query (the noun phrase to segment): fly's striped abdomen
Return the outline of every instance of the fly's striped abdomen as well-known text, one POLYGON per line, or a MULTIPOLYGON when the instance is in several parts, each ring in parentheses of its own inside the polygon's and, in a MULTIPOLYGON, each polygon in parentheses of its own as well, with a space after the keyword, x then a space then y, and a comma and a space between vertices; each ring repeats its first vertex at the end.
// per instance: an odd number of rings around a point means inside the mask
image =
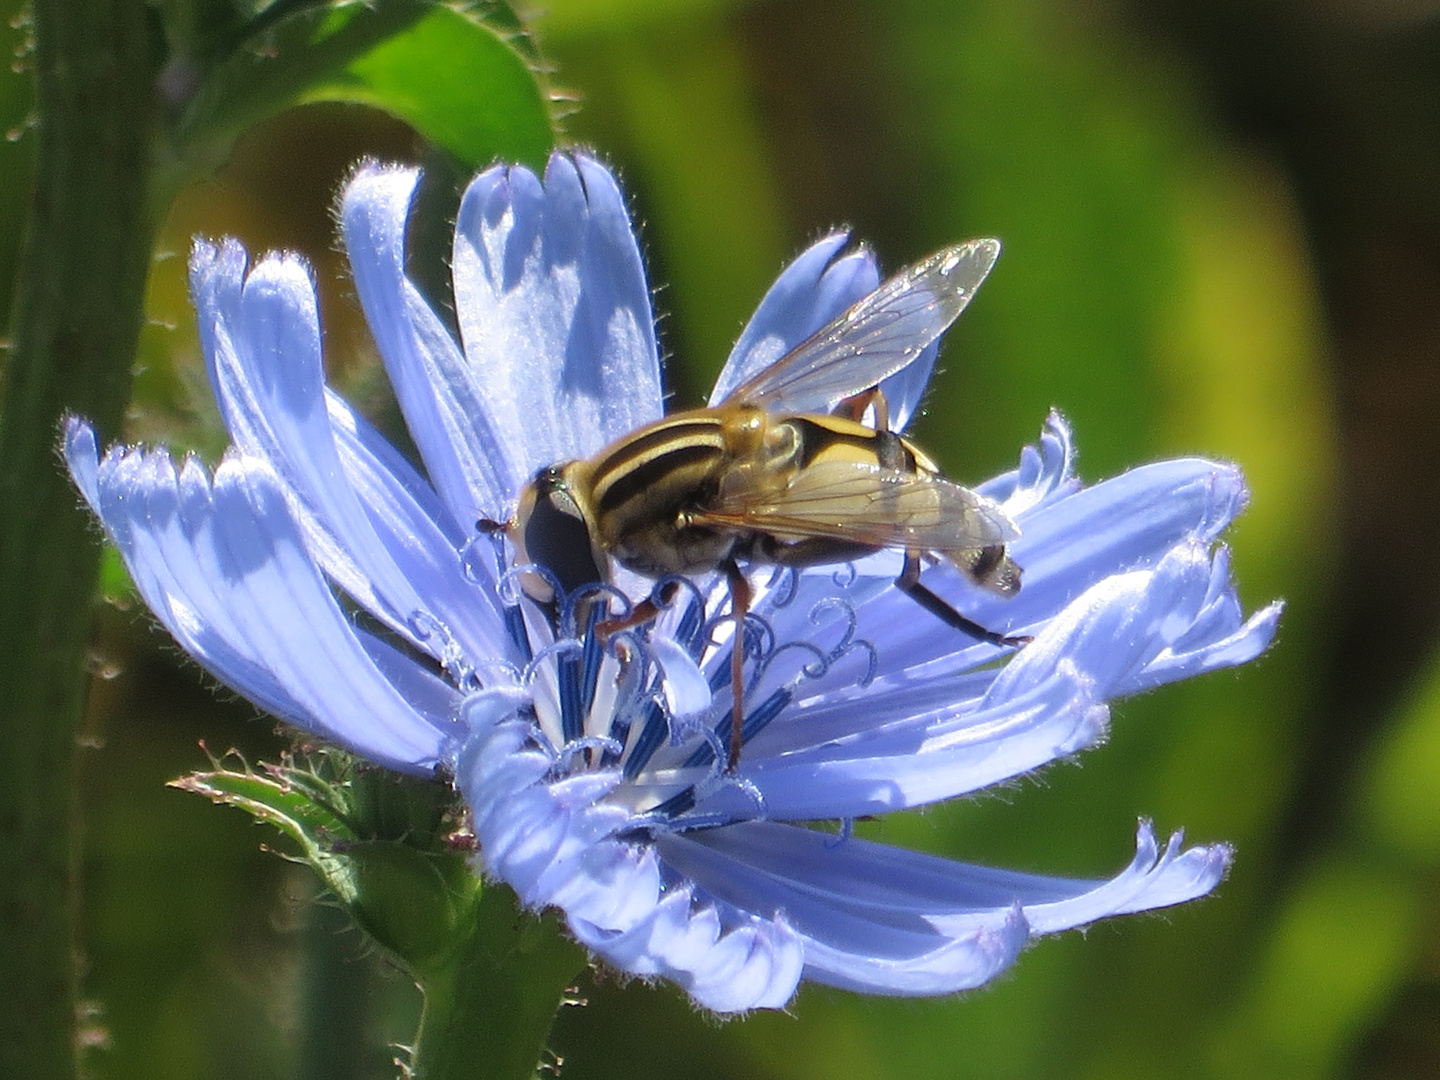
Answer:
POLYGON ((917 472, 917 457, 909 443, 893 432, 879 431, 843 417, 807 414, 789 417, 786 421, 798 433, 801 449, 796 463, 802 468, 831 461, 853 461, 909 473, 917 472))

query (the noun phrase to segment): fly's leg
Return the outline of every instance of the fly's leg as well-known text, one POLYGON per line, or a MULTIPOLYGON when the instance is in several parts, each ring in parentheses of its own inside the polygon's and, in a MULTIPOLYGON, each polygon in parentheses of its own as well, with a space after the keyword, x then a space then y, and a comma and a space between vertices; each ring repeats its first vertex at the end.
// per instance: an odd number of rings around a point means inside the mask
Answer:
POLYGON ((953 628, 984 642, 1005 647, 1017 648, 1030 642, 1034 639, 1028 635, 1016 636, 1006 636, 990 630, 962 615, 931 590, 920 582, 921 560, 918 552, 907 551, 901 575, 896 581, 896 586, 928 611, 953 628))
MULTIPOLYGON (((730 557, 723 566, 732 602, 732 616, 736 627, 731 661, 732 717, 726 772, 731 775, 737 770, 742 745, 745 638, 745 625, 752 598, 752 591, 747 580, 734 559, 730 557)), ((678 585, 672 582, 663 589, 658 600, 653 596, 637 604, 627 616, 606 620, 597 624, 595 630, 603 642, 618 633, 653 620, 672 599, 678 585)))
POLYGON ((595 630, 603 643, 617 633, 643 625, 657 618, 663 608, 671 603, 678 588, 678 584, 672 581, 665 584, 659 591, 658 600, 654 594, 633 606, 631 612, 625 616, 605 620, 596 624, 595 630))
POLYGON ((875 438, 873 448, 877 464, 883 468, 908 472, 914 470, 914 460, 905 449, 903 440, 890 429, 890 420, 887 398, 877 385, 876 386, 841 401, 834 411, 835 414, 862 423, 865 412, 873 407, 875 438))
POLYGON ((737 769, 743 741, 743 671, 745 644, 745 624, 752 598, 751 587, 734 559, 729 558, 723 568, 726 574, 732 602, 732 617, 735 622, 735 633, 731 659, 732 721, 726 770, 726 774, 734 774, 737 769))
POLYGON ((833 410, 833 414, 861 423, 866 410, 873 406, 875 411, 875 419, 874 430, 884 432, 890 430, 888 407, 888 401, 878 385, 841 401, 833 410))

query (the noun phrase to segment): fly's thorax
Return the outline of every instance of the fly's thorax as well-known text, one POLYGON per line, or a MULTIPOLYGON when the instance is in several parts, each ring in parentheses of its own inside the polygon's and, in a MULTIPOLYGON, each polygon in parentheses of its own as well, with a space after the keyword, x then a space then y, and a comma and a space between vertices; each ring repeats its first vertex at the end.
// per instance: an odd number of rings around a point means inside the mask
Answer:
MULTIPOLYGON (((505 530, 514 548, 516 565, 530 564, 547 570, 567 595, 582 586, 608 579, 606 553, 598 543, 584 462, 567 462, 543 468, 521 491, 515 513, 505 530)), ((556 599, 553 586, 545 576, 537 573, 522 573, 521 586, 528 596, 544 604, 556 599)))
POLYGON ((728 444, 725 418, 715 410, 698 410, 678 413, 641 428, 606 448, 588 463, 590 497, 601 541, 608 546, 638 529, 665 518, 673 518, 676 512, 711 493, 733 456, 728 444))
POLYGON ((698 572, 713 569, 728 555, 734 541, 712 530, 693 527, 686 522, 686 514, 711 500, 737 457, 763 441, 767 420, 757 409, 700 409, 677 413, 654 422, 613 443, 584 465, 596 540, 605 551, 632 570, 651 575, 698 572))

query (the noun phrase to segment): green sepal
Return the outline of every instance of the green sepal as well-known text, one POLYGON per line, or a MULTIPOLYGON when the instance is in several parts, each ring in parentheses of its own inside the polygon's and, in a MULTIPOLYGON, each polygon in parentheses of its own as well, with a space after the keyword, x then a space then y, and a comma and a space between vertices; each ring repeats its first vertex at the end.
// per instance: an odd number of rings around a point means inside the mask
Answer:
POLYGON ((425 973, 443 962, 471 934, 475 907, 481 887, 481 879, 466 869, 458 856, 446 857, 423 852, 398 841, 380 840, 359 843, 344 850, 343 858, 353 885, 354 899, 348 908, 356 923, 380 945, 403 960, 423 983, 425 973), (457 865, 462 873, 453 873, 457 865))
POLYGON ((358 839, 343 812, 343 792, 333 788, 313 772, 290 767, 271 767, 262 775, 247 766, 237 769, 221 768, 218 761, 214 770, 197 772, 171 782, 172 787, 202 795, 219 804, 237 807, 258 820, 274 827, 299 846, 298 858, 312 866, 343 906, 349 907, 355 899, 353 878, 335 845, 354 844, 358 839))
POLYGON ((340 751, 323 750, 301 765, 215 767, 172 782, 173 786, 243 810, 280 831, 298 846, 297 857, 317 870, 335 902, 375 944, 384 949, 414 977, 425 996, 424 1016, 407 1068, 416 1080, 513 1080, 535 1075, 557 1007, 587 962, 585 951, 564 934, 553 911, 537 917, 520 909, 508 888, 484 888, 458 838, 456 797, 450 786, 359 767, 340 751))
POLYGON ((317 871, 336 903, 377 943, 418 976, 446 959, 446 954, 470 936, 481 883, 467 865, 465 853, 450 840, 454 793, 444 785, 407 779, 378 770, 354 768, 342 755, 328 751, 302 765, 227 768, 217 761, 216 768, 175 780, 171 785, 238 808, 281 832, 298 846, 295 856, 317 871))

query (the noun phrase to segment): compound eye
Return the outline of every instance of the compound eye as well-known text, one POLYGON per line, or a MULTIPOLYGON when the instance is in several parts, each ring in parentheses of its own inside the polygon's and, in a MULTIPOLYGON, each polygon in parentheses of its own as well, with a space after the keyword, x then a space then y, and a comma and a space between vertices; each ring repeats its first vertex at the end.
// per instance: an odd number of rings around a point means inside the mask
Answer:
POLYGON ((597 565, 590 534, 580 509, 571 495, 563 487, 547 486, 539 490, 529 516, 523 527, 523 542, 526 555, 530 561, 550 571, 558 581, 563 591, 568 594, 583 586, 604 580, 603 568, 597 565))

